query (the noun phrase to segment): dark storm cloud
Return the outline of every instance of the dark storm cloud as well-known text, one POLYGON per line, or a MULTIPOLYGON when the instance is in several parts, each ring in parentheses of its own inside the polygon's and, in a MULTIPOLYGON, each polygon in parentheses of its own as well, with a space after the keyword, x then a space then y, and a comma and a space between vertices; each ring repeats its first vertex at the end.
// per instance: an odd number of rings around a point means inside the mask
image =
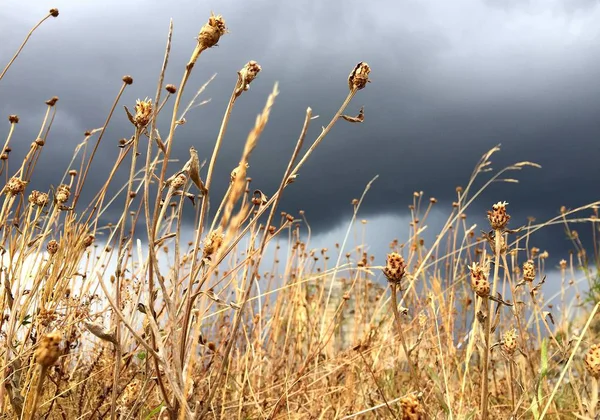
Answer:
MULTIPOLYGON (((187 88, 184 103, 216 72, 217 76, 199 100, 211 98, 211 102, 188 113, 187 124, 177 129, 173 157, 184 160, 192 143, 204 157, 209 156, 238 69, 251 58, 258 61, 264 70, 235 107, 218 163, 215 194, 224 190, 230 173, 239 160, 245 138, 276 80, 281 90, 267 128, 250 162, 253 185, 269 195, 276 189, 299 132, 307 105, 320 117, 312 123, 307 141, 312 141, 340 105, 347 93, 346 77, 357 62, 364 60, 372 66, 372 83, 357 95, 347 111, 354 114, 364 104, 366 116, 364 124, 340 122, 303 168, 297 182, 288 189, 281 208, 292 213, 304 208, 314 230, 325 232, 350 217, 350 200, 360 195, 367 182, 376 174, 380 175, 364 203, 362 216, 405 212, 413 191, 422 191, 448 205, 454 200, 456 185, 465 185, 479 156, 500 142, 503 150, 493 158, 495 169, 523 159, 542 164, 542 170, 527 169, 516 175, 522 183, 492 186, 469 211, 482 216, 493 202, 507 200, 517 226, 531 215, 543 220, 554 216, 562 204, 573 207, 598 199, 597 187, 600 132, 600 87, 596 79, 600 69, 600 30, 595 23, 600 16, 598 2, 534 1, 525 2, 461 1, 398 2, 378 0, 368 6, 358 0, 297 2, 264 1, 178 2, 175 7, 159 1, 104 2, 96 4, 56 1, 62 15, 43 24, 0 85, 0 132, 7 132, 6 114, 18 113, 22 122, 12 144, 17 157, 35 137, 44 112, 43 101, 56 94, 60 97, 58 114, 34 183, 57 183, 84 131, 101 126, 125 73, 136 79, 121 101, 131 108, 135 99, 153 95, 163 55, 169 18, 174 20, 173 48, 166 82, 178 84, 198 31, 212 10, 224 15, 231 33, 223 37, 218 48, 206 52, 200 59, 187 88)), ((5 64, 31 26, 47 11, 47 2, 11 3, 0 11, 0 54, 5 64)), ((104 181, 102 167, 117 156, 117 139, 131 136, 131 130, 120 105, 101 146, 87 190, 91 196, 104 181)), ((166 117, 159 127, 165 136, 169 126, 166 117)), ((115 185, 120 185, 128 176, 124 170, 115 185)))

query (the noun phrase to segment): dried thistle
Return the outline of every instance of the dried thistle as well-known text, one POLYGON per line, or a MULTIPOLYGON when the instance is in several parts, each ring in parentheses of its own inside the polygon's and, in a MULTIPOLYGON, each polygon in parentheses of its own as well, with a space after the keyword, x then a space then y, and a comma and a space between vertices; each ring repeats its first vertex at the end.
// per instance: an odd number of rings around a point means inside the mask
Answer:
POLYGON ((523 265, 523 277, 525 281, 527 281, 532 282, 535 278, 536 274, 535 269, 535 265, 533 261, 531 260, 527 260, 523 265))
POLYGON ((70 196, 70 186, 65 184, 60 184, 56 191, 56 197, 55 195, 56 200, 59 204, 63 204, 68 201, 68 200, 70 196))
POLYGON ((151 99, 147 98, 143 100, 137 100, 135 106, 134 125, 139 128, 145 127, 149 122, 152 115, 153 107, 151 99))
POLYGON ((203 258, 207 258, 217 252, 221 246, 223 242, 224 238, 221 227, 219 227, 215 230, 210 232, 207 236, 204 242, 203 258))
POLYGON ((393 252, 387 255, 386 265, 383 272, 390 283, 399 284, 404 277, 406 268, 406 264, 403 257, 399 253, 393 252))
POLYGON ((416 395, 410 394, 400 399, 400 404, 402 408, 402 420, 424 420, 424 413, 419 400, 416 395))
POLYGON ((46 247, 47 250, 50 255, 55 255, 59 248, 59 245, 57 241, 53 239, 49 241, 46 247))
POLYGON ((349 87, 350 91, 356 90, 360 90, 364 88, 368 82, 370 84, 369 75, 371 71, 369 65, 365 62, 358 63, 350 74, 348 79, 349 87))
POLYGON ((492 210, 488 211, 488 219, 493 230, 504 230, 510 219, 510 215, 506 211, 506 205, 509 203, 503 202, 498 202, 492 206, 492 210))
POLYGON ((215 16, 212 12, 208 21, 201 29, 198 35, 197 39, 201 49, 207 49, 216 46, 221 36, 228 32, 224 20, 220 14, 215 16))
POLYGON ((61 354, 60 343, 62 340, 62 334, 58 331, 54 331, 42 337, 36 350, 35 351, 35 359, 38 364, 46 368, 51 366, 57 361, 61 354))
POLYGON ((4 191, 8 194, 15 196, 23 192, 25 189, 27 183, 19 178, 17 177, 12 177, 8 182, 5 187, 4 191))
POLYGON ((584 358, 585 367, 590 375, 598 380, 600 377, 600 344, 593 344, 588 350, 584 358))
POLYGON ((488 297, 490 292, 490 284, 487 278, 487 275, 480 264, 474 261, 472 265, 468 267, 471 273, 471 284, 474 291, 477 295, 483 298, 488 297))
POLYGON ((518 337, 516 329, 512 329, 507 331, 503 335, 502 348, 507 354, 512 355, 517 348, 517 339, 518 337))
POLYGON ((239 87, 236 92, 237 97, 244 91, 248 90, 252 81, 256 78, 258 74, 261 70, 261 66, 257 62, 252 60, 247 63, 238 73, 239 77, 239 87))

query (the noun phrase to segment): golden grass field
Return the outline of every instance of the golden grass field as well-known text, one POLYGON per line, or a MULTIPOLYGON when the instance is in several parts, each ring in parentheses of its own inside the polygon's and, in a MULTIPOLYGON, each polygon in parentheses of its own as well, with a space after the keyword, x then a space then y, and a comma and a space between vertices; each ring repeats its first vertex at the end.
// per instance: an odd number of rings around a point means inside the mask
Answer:
MULTIPOLYGON (((314 249, 303 227, 307 221, 300 208, 295 215, 278 210, 280 199, 335 124, 361 124, 365 114, 349 115, 348 106, 368 85, 371 68, 362 61, 339 78, 349 91, 316 139, 306 138, 313 115, 307 108, 301 133, 290 133, 297 143, 276 191, 256 192, 251 187, 252 155, 279 95, 276 84, 250 130, 223 197, 212 195, 214 170, 233 109, 262 69, 251 60, 240 69, 211 154, 203 166, 193 147, 186 163, 172 161, 172 148, 190 105, 181 101, 190 75, 197 66, 210 65, 210 49, 228 32, 224 18, 211 14, 201 29, 187 65, 169 62, 172 27, 167 37, 164 62, 154 92, 134 104, 121 104, 121 95, 135 80, 125 75, 112 109, 97 117, 104 125, 86 132, 61 180, 49 180, 46 191, 32 190, 39 156, 55 144, 47 140, 60 100, 50 98, 38 133, 22 162, 11 162, 11 142, 19 127, 19 116, 11 115, 0 158, 4 183, 0 204, 1 348, 0 419, 593 419, 597 418, 600 345, 596 345, 598 301, 598 202, 575 209, 564 208, 551 220, 516 226, 509 213, 520 203, 505 204, 501 196, 489 208, 486 226, 473 228, 465 213, 492 182, 513 182, 523 167, 538 167, 534 162, 518 162, 497 171, 490 165, 499 148, 493 148, 474 164, 473 176, 460 188, 435 241, 425 241, 423 233, 437 200, 417 191, 412 199, 409 237, 391 238, 389 255, 369 255, 366 244, 355 240, 366 227, 357 217, 365 195, 351 202, 354 217, 347 236, 333 249, 314 249), (546 280, 548 254, 529 243, 530 234, 552 225, 564 226, 575 252, 564 256, 554 278, 546 280), (131 123, 115 163, 91 167, 100 148, 112 147, 103 136, 112 116, 124 111, 131 123), (130 173, 117 198, 107 193, 118 170, 130 173), (167 64, 182 67, 180 84, 167 84, 164 77, 167 64), (195 217, 192 241, 183 240, 183 210, 195 217), (101 179, 104 186, 96 192, 85 189, 88 178, 101 179), (575 230, 591 230, 594 243, 584 244, 575 230), (546 296, 547 281, 556 281, 557 296, 546 296), (104 214, 119 214, 107 225, 104 214), (159 114, 171 123, 158 125, 159 114)), ((29 35, 0 74, 0 82, 27 43, 29 35)), ((30 33, 46 20, 60 17, 54 8, 30 33)))

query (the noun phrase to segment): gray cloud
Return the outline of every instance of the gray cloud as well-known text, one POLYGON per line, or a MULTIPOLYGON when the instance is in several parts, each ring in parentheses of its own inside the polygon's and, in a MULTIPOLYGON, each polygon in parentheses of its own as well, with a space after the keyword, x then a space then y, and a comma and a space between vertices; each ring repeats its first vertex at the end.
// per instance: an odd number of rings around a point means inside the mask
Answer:
MULTIPOLYGON (((189 146, 194 144, 202 156, 209 156, 237 71, 247 60, 256 59, 264 69, 236 106, 219 160, 214 193, 223 192, 231 169, 237 164, 245 138, 276 80, 281 88, 269 124, 251 161, 252 186, 269 194, 276 189, 301 127, 307 105, 321 118, 314 120, 307 140, 313 141, 347 94, 346 75, 362 59, 371 65, 373 82, 354 99, 349 114, 365 105, 366 121, 362 124, 339 123, 302 170, 297 182, 288 189, 281 208, 292 213, 304 208, 315 230, 326 233, 351 213, 350 199, 358 196, 372 176, 380 174, 364 205, 362 216, 405 213, 413 191, 422 190, 447 205, 455 198, 454 186, 465 184, 479 156, 500 142, 504 150, 493 160, 497 168, 523 159, 541 163, 543 169, 519 172, 520 184, 495 185, 477 201, 470 213, 481 216, 494 201, 509 200, 516 225, 532 214, 541 220, 554 216, 561 205, 577 206, 597 199, 600 88, 595 80, 600 68, 599 27, 600 7, 595 1, 549 1, 507 2, 464 0, 457 2, 397 2, 378 0, 367 8, 358 0, 295 3, 266 0, 254 2, 227 1, 211 4, 182 1, 175 7, 156 1, 106 2, 86 5, 66 0, 55 2, 62 15, 43 24, 0 85, 0 133, 7 132, 6 114, 18 113, 22 121, 13 141, 15 162, 37 134, 44 110, 43 101, 56 94, 60 97, 57 116, 34 185, 57 184, 75 145, 82 140, 84 130, 101 126, 125 73, 135 76, 121 103, 131 107, 137 98, 154 95, 170 17, 174 19, 173 51, 165 82, 178 84, 198 31, 212 9, 224 15, 232 33, 223 37, 219 47, 205 53, 194 70, 184 100, 188 102, 196 90, 216 72, 217 76, 200 99, 212 98, 209 104, 189 112, 187 125, 178 128, 174 156, 185 161, 189 146)), ((45 2, 24 5, 14 0, 0 12, 2 20, 0 54, 5 64, 30 28, 49 8, 45 2)), ((120 105, 101 147, 87 191, 92 196, 104 181, 103 166, 118 156, 117 139, 131 135, 131 128, 120 105)), ((160 121, 163 133, 169 128, 167 118, 160 121)), ((125 170, 121 172, 116 186, 128 177, 125 170)))

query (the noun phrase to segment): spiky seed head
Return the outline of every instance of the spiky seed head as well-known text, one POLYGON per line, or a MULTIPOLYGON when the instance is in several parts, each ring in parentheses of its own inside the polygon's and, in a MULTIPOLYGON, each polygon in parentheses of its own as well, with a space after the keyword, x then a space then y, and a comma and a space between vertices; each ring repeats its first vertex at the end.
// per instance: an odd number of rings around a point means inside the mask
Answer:
POLYGON ((18 115, 16 115, 12 114, 14 115, 9 115, 8 119, 11 124, 15 124, 19 123, 19 119, 18 115))
POLYGON ((62 334, 58 331, 54 331, 42 337, 36 350, 35 351, 35 359, 37 363, 46 368, 51 366, 57 361, 61 354, 60 344, 62 340, 62 334))
POLYGON ((360 90, 364 88, 366 84, 370 82, 369 77, 371 70, 369 66, 366 62, 359 62, 350 74, 348 80, 350 90, 360 90))
POLYGON ((149 122, 152 115, 153 107, 151 99, 147 98, 143 100, 138 99, 134 108, 135 112, 133 119, 134 125, 139 128, 145 127, 149 122))
POLYGON ((177 87, 175 85, 171 84, 167 84, 165 87, 166 90, 171 94, 175 94, 177 90, 177 87))
POLYGON ((70 196, 70 186, 65 184, 60 184, 56 191, 56 200, 59 204, 63 204, 68 201, 68 200, 70 196))
POLYGON ((418 398, 414 394, 410 394, 400 399, 400 404, 402 408, 402 420, 422 420, 425 418, 421 404, 418 398))
POLYGON ((57 241, 53 239, 49 241, 46 247, 47 250, 50 255, 54 255, 58 251, 59 245, 57 241))
POLYGON ((469 269, 471 273, 471 284, 474 291, 477 295, 483 298, 489 296, 490 290, 490 285, 487 279, 487 274, 481 265, 477 262, 473 262, 469 269))
POLYGON ((17 177, 11 177, 6 185, 6 189, 5 191, 9 194, 15 196, 21 193, 25 190, 26 182, 17 177))
POLYGON ((493 230, 501 230, 505 229, 510 219, 510 215, 506 213, 506 208, 507 202, 498 202, 492 206, 492 210, 488 210, 488 219, 493 230))
POLYGON ((383 272, 390 283, 399 284, 402 280, 406 272, 406 264, 404 258, 399 254, 395 252, 392 252, 387 255, 386 265, 383 272))
POLYGON ((517 339, 518 337, 516 329, 512 329, 507 331, 503 334, 502 347, 505 352, 510 355, 514 353, 517 348, 517 339))
POLYGON ((215 15, 211 13, 211 15, 208 21, 201 29, 198 36, 198 42, 202 49, 207 49, 216 46, 221 36, 227 33, 226 23, 221 15, 215 15))
POLYGON ((584 360, 585 366, 587 370, 590 375, 597 379, 600 378, 600 344, 593 344, 588 350, 585 356, 584 360))
POLYGON ((536 274, 535 267, 533 260, 529 260, 524 263, 522 268, 523 270, 523 276, 524 280, 531 282, 535 279, 536 274))

